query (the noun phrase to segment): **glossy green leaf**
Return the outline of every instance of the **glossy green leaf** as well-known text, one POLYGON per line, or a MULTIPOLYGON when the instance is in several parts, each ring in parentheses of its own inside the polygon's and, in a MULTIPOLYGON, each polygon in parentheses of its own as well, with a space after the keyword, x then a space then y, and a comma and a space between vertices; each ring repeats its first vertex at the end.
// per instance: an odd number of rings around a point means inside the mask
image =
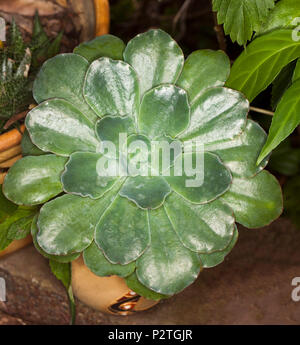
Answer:
POLYGON ((220 198, 232 208, 237 222, 249 228, 259 228, 267 225, 280 216, 282 209, 282 195, 280 186, 275 177, 265 170, 253 177, 248 179, 244 178, 233 178, 231 189, 220 198))
POLYGON ((2 189, 0 186, 0 223, 6 218, 13 214, 16 210, 18 206, 17 205, 13 203, 5 197, 2 191, 2 189))
POLYGON ((253 32, 259 28, 261 23, 265 21, 268 16, 269 12, 275 5, 275 0, 213 0, 213 11, 217 11, 218 24, 224 24, 224 28, 225 34, 230 34, 231 39, 234 43, 236 40, 238 44, 242 45, 251 39, 253 32))
POLYGON ((153 138, 164 135, 168 135, 174 137, 183 131, 188 126, 190 117, 190 109, 187 94, 184 90, 173 85, 162 85, 149 90, 144 96, 141 103, 138 121, 139 128, 143 133, 148 135, 153 138))
POLYGON ((264 21, 258 30, 257 34, 260 35, 264 34, 275 29, 290 28, 295 27, 300 24, 297 20, 300 16, 300 4, 298 0, 281 0, 276 3, 276 5, 270 12, 268 17, 266 21, 264 21))
POLYGON ((203 91, 211 87, 223 86, 230 73, 230 61, 227 55, 223 51, 203 50, 198 50, 190 54, 186 60, 181 74, 176 84, 184 89, 188 94, 189 100, 191 103, 196 100, 203 91))
POLYGON ((165 32, 161 30, 151 30, 138 35, 131 40, 127 45, 124 52, 124 61, 128 62, 133 67, 137 73, 140 81, 141 96, 147 91, 154 87, 164 83, 175 83, 182 70, 184 62, 184 57, 182 51, 175 41, 165 32))
POLYGON ((263 129, 255 122, 251 120, 248 120, 244 132, 232 140, 205 145, 205 150, 216 153, 222 161, 230 170, 233 176, 251 177, 258 173, 266 166, 268 159, 264 159, 258 167, 256 163, 259 154, 265 142, 267 136, 263 129))
POLYGON ((160 208, 149 212, 149 223, 151 234, 151 243, 149 247, 143 255, 136 262, 137 268, 136 272, 138 280, 144 285, 150 289, 162 294, 168 295, 172 295, 179 292, 192 283, 197 277, 200 271, 200 262, 197 253, 191 251, 183 246, 176 234, 168 217, 163 208, 160 208))
POLYGON ((76 151, 85 151, 94 152, 97 150, 99 143, 95 135, 94 126, 89 120, 87 120, 77 108, 69 102, 62 99, 53 99, 44 102, 30 111, 26 118, 26 126, 29 132, 31 139, 35 145, 44 151, 49 151, 63 156, 67 156, 76 151))
POLYGON ((44 203, 58 194, 62 192, 62 186, 60 180, 60 175, 63 171, 66 160, 64 157, 60 157, 53 155, 43 155, 41 156, 27 156, 16 162, 9 171, 5 179, 3 186, 3 192, 8 199, 19 205, 35 205, 44 203))
POLYGON ((300 59, 298 59, 297 62, 294 72, 293 78, 293 82, 298 81, 296 80, 300 79, 300 59))
POLYGON ((102 252, 94 242, 84 251, 83 256, 85 265, 95 274, 99 276, 106 276, 117 275, 121 277, 126 277, 133 273, 135 269, 135 263, 133 262, 129 264, 125 265, 113 264, 107 260, 102 252))
POLYGON ((274 115, 272 121, 267 140, 257 160, 259 164, 275 147, 276 147, 286 138, 290 135, 299 124, 300 122, 300 79, 294 83, 292 85, 286 92, 279 103, 274 115))
POLYGON ((155 300, 157 301, 163 299, 168 298, 171 296, 160 294, 147 288, 147 287, 140 283, 139 279, 138 281, 135 271, 131 275, 125 278, 125 281, 128 287, 133 291, 139 295, 143 297, 151 300, 155 300))
POLYGON ((223 262, 225 258, 231 251, 235 245, 238 239, 238 230, 236 226, 230 243, 225 249, 226 250, 219 251, 209 254, 199 254, 200 260, 203 266, 203 268, 209 268, 214 267, 218 265, 223 262))
POLYGON ((247 47, 235 61, 232 67, 230 76, 226 84, 229 87, 241 91, 251 101, 260 93, 268 87, 280 72, 283 67, 300 56, 300 42, 293 40, 292 30, 286 29, 281 30, 277 30, 257 38, 247 46, 247 47))
POLYGON ((32 142, 29 135, 28 130, 25 130, 24 134, 23 134, 21 143, 22 151, 22 155, 25 156, 37 156, 42 155, 47 153, 45 152, 40 149, 35 145, 32 142))
POLYGON ((35 100, 39 103, 52 98, 63 98, 67 100, 71 103, 82 113, 89 119, 94 122, 97 118, 96 115, 84 100, 82 91, 85 75, 89 65, 88 61, 84 58, 76 54, 60 54, 46 61, 43 65, 35 80, 33 87, 33 93, 35 100))
POLYGON ((217 142, 229 139, 232 139, 243 131, 246 125, 247 115, 249 108, 249 103, 244 96, 240 93, 230 89, 221 87, 218 87, 209 89, 199 96, 192 105, 191 110, 191 119, 188 128, 178 137, 184 141, 192 139, 201 143, 206 144, 213 142, 217 142))
POLYGON ((129 65, 121 61, 113 60, 109 58, 100 58, 91 64, 87 72, 83 91, 86 101, 97 114, 100 118, 106 115, 118 115, 122 116, 127 115, 136 116, 139 100, 139 83, 134 69, 129 65))
MULTIPOLYGON (((96 133, 100 141, 108 141, 113 143, 119 151, 119 146, 120 134, 124 134, 128 136, 135 133, 135 125, 132 117, 126 116, 127 117, 113 116, 106 116, 98 121, 96 125, 96 133)), ((116 155, 118 156, 118 151, 116 155)))
POLYGON ((163 203, 168 194, 171 192, 170 186, 168 184, 162 177, 158 176, 138 176, 134 177, 128 177, 126 181, 121 189, 119 193, 122 196, 127 198, 141 208, 146 209, 154 209, 160 207, 163 203))
POLYGON ((71 318, 70 322, 72 325, 75 323, 76 313, 76 309, 74 297, 73 295, 71 281, 72 281, 71 274, 71 267, 70 263, 64 263, 58 262, 54 260, 50 260, 49 262, 52 273, 56 276, 57 279, 61 281, 65 288, 68 296, 70 306, 71 318))
POLYGON ((61 177, 63 188, 66 193, 76 194, 85 197, 89 197, 95 199, 101 197, 106 192, 113 187, 118 178, 117 176, 112 176, 108 175, 99 168, 99 161, 103 159, 103 155, 98 153, 82 152, 76 152, 71 155, 69 160, 65 166, 65 169, 61 177))
POLYGON ((107 57, 111 58, 115 60, 123 60, 123 52, 125 48, 124 42, 119 38, 112 35, 108 34, 106 35, 99 36, 90 41, 82 43, 74 49, 74 53, 82 56, 91 62, 101 57, 107 57))
POLYGON ((110 205, 119 188, 121 183, 117 184, 100 199, 95 200, 74 195, 64 195, 53 200, 47 203, 41 208, 38 223, 39 232, 37 238, 38 243, 42 249, 49 254, 58 255, 67 255, 80 252, 87 248, 92 242, 94 235, 95 227, 101 216, 110 205))
POLYGON ((45 252, 39 245, 37 239, 37 235, 39 230, 37 226, 38 215, 37 213, 33 219, 31 227, 31 233, 33 241, 33 243, 37 251, 43 256, 49 259, 64 263, 67 263, 72 261, 76 259, 80 256, 80 253, 74 253, 76 254, 58 256, 56 255, 51 255, 45 252))
POLYGON ((229 207, 218 200, 212 202, 204 205, 198 205, 190 203, 175 193, 173 193, 168 198, 164 204, 166 212, 173 226, 173 227, 184 246, 193 251, 196 251, 204 254, 222 250, 227 247, 231 240, 234 230, 235 218, 234 220, 233 212, 229 207))
POLYGON ((177 167, 177 162, 181 156, 177 158, 170 172, 170 176, 164 176, 164 177, 174 191, 176 192, 186 199, 194 203, 206 203, 215 199, 226 192, 230 188, 231 180, 231 176, 230 172, 222 163, 216 155, 208 152, 201 153, 192 153, 187 153, 183 154, 182 162, 184 166, 182 168, 182 176, 176 176, 174 167, 177 167), (198 162, 192 176, 191 174, 187 175, 187 171, 186 169, 188 160, 194 162, 198 162))
POLYGON ((111 263, 125 265, 137 259, 145 250, 149 244, 150 240, 147 218, 147 212, 139 208, 134 204, 121 196, 117 196, 113 201, 108 209, 104 213, 96 227, 95 238, 95 242, 103 251, 105 255, 111 263))

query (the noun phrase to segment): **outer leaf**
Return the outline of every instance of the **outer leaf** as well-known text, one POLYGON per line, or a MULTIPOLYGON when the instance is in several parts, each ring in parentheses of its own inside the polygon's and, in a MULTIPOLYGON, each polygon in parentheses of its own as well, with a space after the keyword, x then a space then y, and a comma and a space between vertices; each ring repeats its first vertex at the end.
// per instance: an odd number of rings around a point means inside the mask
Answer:
POLYGON ((76 152, 71 155, 65 167, 65 169, 61 177, 64 191, 68 193, 75 194, 85 197, 87 196, 94 199, 101 197, 106 192, 113 187, 114 183, 117 181, 118 177, 101 175, 101 171, 99 171, 98 164, 99 160, 103 158, 102 154, 86 152, 76 152))
POLYGON ((115 264, 119 263, 123 265, 127 264, 137 259, 145 250, 149 244, 150 240, 150 237, 147 220, 147 215, 146 211, 142 210, 125 198, 117 196, 102 216, 96 228, 95 239, 96 244, 102 249, 105 255, 111 263, 115 264))
POLYGON ((199 255, 203 268, 207 268, 214 267, 218 265, 223 262, 225 258, 231 251, 235 245, 238 239, 238 230, 236 226, 235 225, 235 230, 230 243, 223 251, 219 251, 209 254, 201 254, 199 255))
POLYGON ((101 57, 107 57, 111 58, 115 60, 123 60, 123 52, 125 48, 124 42, 119 38, 115 36, 107 34, 105 35, 99 36, 88 42, 84 42, 82 43, 74 49, 74 53, 82 56, 87 59, 90 63, 95 60, 101 57))
POLYGON ((83 91, 85 99, 98 116, 101 117, 105 115, 129 115, 136 116, 139 100, 139 86, 137 77, 135 72, 131 66, 121 61, 117 61, 107 58, 100 58, 91 64, 87 72, 83 91))
POLYGON ((205 89, 212 87, 223 86, 230 73, 230 61, 227 55, 222 51, 202 50, 198 50, 190 54, 185 62, 182 72, 176 84, 184 89, 187 93, 191 104, 205 89))
POLYGON ((220 157, 222 161, 230 170, 233 176, 251 177, 258 173, 266 166, 268 159, 264 159, 258 167, 256 164, 257 158, 266 140, 267 135, 261 127, 255 122, 248 119, 245 131, 232 140, 205 145, 205 150, 207 150, 215 153, 220 157))
POLYGON ((82 91, 85 75, 89 65, 88 61, 84 58, 75 54, 60 54, 46 61, 43 65, 35 80, 33 87, 33 93, 35 100, 39 103, 51 98, 64 98, 70 102, 91 121, 95 121, 97 118, 96 114, 95 114, 85 101, 83 97, 82 91))
MULTIPOLYGON (((182 162, 185 162, 189 155, 189 160, 194 162, 199 159, 201 165, 197 167, 197 176, 195 172, 193 176, 187 175, 185 168, 187 164, 185 165, 181 176, 176 176, 173 167, 171 170, 170 176, 164 176, 164 177, 174 191, 193 203, 206 203, 215 199, 224 193, 230 188, 231 180, 231 175, 229 171, 222 163, 218 157, 211 153, 206 152, 202 153, 184 153, 182 162), (193 179, 198 185, 194 186, 189 186, 193 179), (200 157, 200 159, 196 157, 200 155, 203 156, 203 161, 200 157)), ((174 166, 177 166, 177 161, 180 157, 175 160, 174 166)))
POLYGON ((170 194, 171 190, 168 184, 162 177, 158 176, 138 176, 134 177, 129 177, 124 184, 119 193, 122 196, 127 198, 132 201, 141 208, 146 209, 154 209, 160 207, 163 203, 168 194, 170 194))
POLYGON ((140 283, 139 279, 138 281, 135 271, 130 276, 126 277, 125 281, 128 287, 139 295, 144 297, 145 298, 153 300, 159 300, 167 298, 171 297, 170 296, 157 293, 156 292, 149 289, 147 287, 140 283))
POLYGON ((295 22, 295 18, 300 17, 300 4, 298 0, 282 0, 277 2, 275 7, 271 10, 267 19, 265 22, 263 22, 258 31, 259 36, 275 29, 285 28, 289 28, 297 26, 300 22, 295 22))
POLYGON ((236 60, 232 67, 230 76, 226 84, 229 87, 243 92, 250 101, 251 101, 261 92, 269 86, 279 73, 283 67, 300 56, 300 42, 294 41, 292 37, 292 30, 285 29, 287 30, 277 30, 257 38, 252 42, 248 46, 236 60))
POLYGON ((21 144, 22 150, 22 155, 25 156, 37 156, 45 154, 45 152, 41 150, 35 145, 32 142, 29 135, 28 130, 24 130, 26 131, 23 133, 21 144))
POLYGON ((39 245, 37 239, 38 232, 39 230, 37 226, 38 214, 34 217, 34 218, 32 222, 31 229, 31 234, 33 239, 33 243, 37 251, 43 256, 49 259, 63 263, 67 263, 72 261, 76 259, 80 256, 80 253, 77 253, 69 255, 65 255, 61 256, 51 255, 45 252, 39 245))
POLYGON ((204 254, 222 250, 228 246, 233 236, 235 220, 233 216, 233 212, 229 207, 218 200, 212 202, 204 205, 197 205, 189 203, 175 193, 173 193, 168 198, 164 204, 166 212, 172 224, 172 225, 183 245, 193 251, 204 253, 204 254))
POLYGON ((65 158, 52 155, 44 155, 40 156, 31 156, 25 157, 15 163, 8 172, 3 185, 3 192, 8 199, 19 205, 35 205, 44 203, 58 194, 62 192, 62 186, 60 180, 60 175, 63 170, 66 160, 65 158))
POLYGON ((135 263, 133 262, 129 264, 125 265, 113 264, 107 260, 102 252, 94 242, 84 251, 83 256, 85 264, 93 273, 99 276, 104 276, 117 275, 121 277, 126 277, 133 273, 135 269, 135 263))
POLYGON ((180 48, 177 44, 168 34, 161 30, 150 30, 136 36, 127 44, 124 53, 124 61, 128 62, 133 67, 137 73, 140 81, 141 96, 147 91, 154 87, 164 83, 175 83, 181 72, 184 62, 184 57, 180 48))
POLYGON ((2 223, 2 221, 11 215, 16 211, 17 207, 17 206, 6 198, 5 197, 2 191, 2 188, 0 188, 0 223, 2 223))
POLYGON ((190 118, 190 109, 187 94, 184 90, 173 85, 162 85, 149 90, 144 96, 141 103, 138 121, 139 129, 145 134, 153 138, 167 135, 174 137, 183 131, 188 126, 190 118))
POLYGON ((28 235, 30 234, 31 226, 35 213, 34 211, 34 213, 26 217, 20 219, 10 226, 7 236, 9 239, 16 240, 20 240, 24 238, 28 235))
POLYGON ((96 223, 109 205, 120 187, 119 183, 100 199, 94 200, 73 195, 64 195, 53 200, 47 203, 41 208, 38 223, 39 232, 37 238, 39 246, 49 254, 58 255, 67 255, 80 252, 89 246, 93 240, 96 223))
POLYGON ((274 7, 275 0, 213 0, 213 10, 218 12, 218 24, 224 24, 224 29, 226 34, 230 34, 231 39, 233 42, 237 41, 241 45, 245 44, 249 40, 251 39, 253 33, 267 17, 270 9, 274 7))
POLYGON ((293 78, 293 82, 298 81, 296 80, 300 79, 300 59, 298 59, 297 62, 294 72, 293 78))
POLYGON ((298 80, 289 88, 283 96, 277 108, 273 117, 267 140, 258 158, 258 163, 260 163, 264 157, 265 157, 286 138, 287 138, 300 123, 300 80, 298 80))
POLYGON ((64 286, 66 290, 68 296, 70 307, 71 317, 70 324, 75 324, 76 312, 75 302, 72 290, 71 280, 71 267, 70 263, 60 263, 54 260, 50 260, 50 266, 51 270, 58 280, 60 280, 64 286))
POLYGON ((249 108, 249 103, 244 96, 240 93, 230 89, 221 87, 218 87, 209 89, 202 94, 197 99, 193 104, 191 108, 191 119, 188 128, 178 137, 184 141, 194 139, 201 143, 206 144, 213 142, 217 142, 232 139, 243 131, 246 125, 247 115, 249 108))
POLYGON ((234 178, 230 190, 220 198, 233 209, 237 222, 249 228, 258 228, 269 224, 281 214, 282 210, 282 195, 280 186, 275 177, 266 171, 262 171, 257 175, 250 179, 234 178))
POLYGON ((94 152, 98 149, 99 142, 96 137, 94 131, 94 125, 82 115, 82 113, 72 104, 62 99, 53 99, 44 102, 30 111, 26 118, 26 126, 34 144, 44 151, 49 151, 63 156, 67 156, 76 151, 87 151, 94 152))
POLYGON ((192 283, 197 277, 200 271, 200 262, 197 254, 184 247, 178 238, 163 208, 149 212, 149 221, 151 232, 151 242, 150 246, 142 256, 136 261, 137 269, 136 271, 138 280, 144 285, 150 289, 162 294, 168 295, 172 295, 179 292, 192 283))

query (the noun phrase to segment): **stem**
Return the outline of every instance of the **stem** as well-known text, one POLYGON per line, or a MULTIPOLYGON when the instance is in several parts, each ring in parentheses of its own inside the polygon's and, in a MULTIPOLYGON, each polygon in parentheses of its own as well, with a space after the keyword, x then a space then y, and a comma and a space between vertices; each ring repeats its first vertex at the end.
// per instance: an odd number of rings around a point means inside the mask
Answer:
POLYGON ((274 116, 274 112, 267 110, 255 107, 252 107, 251 105, 250 110, 251 110, 255 112, 260 113, 265 115, 274 116))

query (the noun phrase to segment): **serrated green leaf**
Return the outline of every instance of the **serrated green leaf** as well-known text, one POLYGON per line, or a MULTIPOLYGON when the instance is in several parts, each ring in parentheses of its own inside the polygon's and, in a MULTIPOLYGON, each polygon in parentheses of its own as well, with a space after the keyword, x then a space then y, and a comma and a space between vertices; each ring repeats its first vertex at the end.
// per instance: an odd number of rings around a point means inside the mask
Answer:
POLYGON ((74 49, 74 53, 75 53, 84 57, 90 62, 91 62, 101 57, 108 57, 115 60, 123 60, 123 52, 125 48, 124 42, 119 38, 113 35, 107 34, 108 35, 103 35, 95 38, 91 41, 82 43, 74 49))
POLYGON ((182 71, 176 84, 185 90, 188 95, 190 103, 194 102, 205 89, 212 87, 223 86, 230 73, 230 61, 227 55, 222 51, 203 50, 199 50, 190 54, 186 60, 182 71))
POLYGON ((62 99, 53 99, 42 103, 30 111, 27 116, 25 122, 31 138, 34 144, 44 151, 49 151, 62 156, 68 156, 72 153, 78 151, 96 152, 99 142, 96 137, 93 124, 72 104, 62 99))
POLYGON ((137 268, 136 273, 139 281, 148 288, 158 293, 168 295, 172 295, 179 292, 192 283, 197 277, 200 271, 200 262, 197 253, 191 251, 183 246, 176 234, 169 219, 162 207, 156 210, 149 211, 149 223, 151 235, 151 242, 149 247, 141 257, 137 260, 136 264, 137 268))
POLYGON ((231 251, 235 245, 238 239, 238 230, 236 226, 235 227, 235 228, 231 241, 228 246, 224 250, 215 252, 210 254, 199 254, 200 260, 203 266, 203 268, 209 268, 214 267, 218 265, 223 262, 225 258, 231 251))
POLYGON ((253 32, 260 27, 261 23, 265 21, 269 13, 269 10, 273 8, 275 4, 275 0, 213 0, 213 11, 217 11, 218 23, 224 25, 225 34, 230 34, 231 39, 234 43, 236 40, 238 44, 242 45, 251 39, 253 32))
POLYGON ((34 216, 35 213, 27 217, 22 218, 20 219, 10 226, 7 236, 10 239, 15 240, 19 240, 24 238, 28 235, 30 234, 31 227, 34 216))
POLYGON ((116 61, 105 57, 94 61, 90 65, 86 75, 83 91, 84 97, 87 102, 99 117, 102 117, 106 115, 137 116, 139 101, 139 85, 136 73, 132 67, 120 60, 116 61))
POLYGON ((124 265, 136 260, 145 250, 149 244, 150 240, 150 236, 147 219, 147 212, 139 208, 134 204, 121 196, 117 196, 112 202, 108 209, 104 212, 96 228, 95 237, 95 242, 102 250, 111 263, 124 265))
POLYGON ((97 116, 84 100, 82 91, 85 75, 89 65, 88 61, 84 58, 76 54, 60 54, 46 61, 40 70, 34 82, 33 89, 33 95, 37 103, 40 103, 48 99, 55 98, 62 98, 72 103, 87 118, 93 122, 97 121, 97 116))
POLYGON ((133 291, 139 295, 151 300, 155 300, 157 301, 163 299, 169 298, 171 296, 160 294, 158 293, 149 289, 140 282, 137 277, 135 272, 134 271, 131 275, 125 278, 125 281, 128 287, 133 291))
POLYGON ((267 140, 258 158, 257 162, 259 163, 276 147, 286 138, 290 135, 299 124, 300 122, 300 80, 298 80, 289 88, 283 96, 277 108, 273 117, 267 140))
POLYGON ((47 34, 46 34, 40 21, 40 20, 37 10, 35 13, 34 20, 32 36, 32 40, 36 43, 35 44, 40 46, 46 42, 48 41, 48 39, 47 34))
POLYGON ((162 85, 152 89, 144 94, 141 102, 138 120, 138 125, 141 132, 152 138, 159 137, 165 135, 173 137, 176 136, 185 130, 189 123, 190 117, 190 109, 187 94, 184 90, 173 85, 162 85))
POLYGON ((161 30, 151 30, 138 35, 131 40, 127 45, 124 52, 124 61, 130 64, 135 70, 139 78, 141 96, 143 96, 145 92, 161 84, 168 83, 175 83, 182 70, 184 62, 184 57, 182 51, 175 41, 165 32, 161 30))
POLYGON ((296 27, 300 23, 294 20, 300 17, 300 4, 298 0, 281 0, 276 3, 276 5, 270 12, 266 20, 262 24, 257 31, 258 36, 266 33, 275 29, 288 28, 296 27))
POLYGON ((117 275, 121 277, 126 277, 130 275, 134 272, 135 268, 135 263, 133 262, 126 265, 113 264, 108 260, 105 257, 103 253, 95 243, 94 241, 83 253, 83 257, 85 265, 95 274, 99 276, 106 276, 117 275))
POLYGON ((41 248, 49 254, 56 255, 67 255, 81 252, 91 244, 94 236, 95 227, 101 216, 110 205, 120 187, 121 182, 115 186, 100 199, 95 200, 74 195, 64 195, 44 204, 40 211, 38 222, 39 232, 37 236, 37 241, 41 248))
POLYGON ((232 67, 230 76, 226 84, 229 87, 241 91, 251 101, 260 93, 270 85, 282 69, 286 65, 300 56, 300 41, 294 41, 292 35, 292 30, 287 29, 277 30, 257 38, 247 46, 247 47, 235 61, 232 67))
POLYGON ((2 188, 0 188, 0 222, 1 224, 4 220, 15 212, 18 206, 17 205, 13 203, 5 197, 2 191, 2 188))
POLYGON ((233 235, 235 220, 233 215, 233 211, 229 207, 218 200, 212 202, 204 205, 198 205, 190 203, 175 193, 172 193, 165 202, 164 206, 167 214, 172 224, 174 229, 184 246, 193 251, 206 254, 222 250, 227 247, 231 240, 233 235))
POLYGON ((19 205, 34 205, 41 204, 47 201, 62 192, 62 187, 60 179, 60 175, 63 170, 66 160, 65 158, 52 155, 44 155, 40 156, 27 156, 16 162, 9 171, 4 181, 3 188, 4 195, 10 200, 19 205))
POLYGON ((53 57, 59 53, 60 49, 61 41, 63 37, 63 32, 60 32, 56 37, 50 44, 48 49, 47 50, 47 57, 48 59, 53 57))
POLYGON ((237 222, 249 228, 257 228, 265 226, 272 222, 275 219, 279 217, 282 211, 282 195, 280 186, 275 177, 265 170, 253 177, 248 179, 244 178, 233 178, 232 184, 230 190, 221 197, 224 202, 233 209, 235 217, 237 222))

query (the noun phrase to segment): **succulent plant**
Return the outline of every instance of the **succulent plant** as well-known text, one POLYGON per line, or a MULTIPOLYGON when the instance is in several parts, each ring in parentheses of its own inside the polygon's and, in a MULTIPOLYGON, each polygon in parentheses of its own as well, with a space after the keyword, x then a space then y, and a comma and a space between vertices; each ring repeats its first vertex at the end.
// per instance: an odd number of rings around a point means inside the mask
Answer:
POLYGON ((267 159, 257 166, 256 161, 267 135, 257 123, 247 118, 249 103, 242 94, 224 86, 230 72, 229 58, 221 51, 201 50, 193 52, 186 60, 179 46, 168 34, 160 30, 151 30, 133 38, 126 46, 118 37, 107 35, 75 48, 74 53, 58 55, 44 64, 34 83, 34 97, 38 104, 26 117, 26 126, 33 144, 46 154, 24 157, 11 168, 5 179, 3 190, 6 197, 18 205, 43 205, 31 228, 36 247, 44 255, 57 261, 68 262, 75 259, 82 253, 86 265, 98 276, 117 275, 125 278, 129 287, 146 297, 158 299, 176 294, 194 282, 202 268, 212 267, 222 262, 237 241, 238 233, 235 221, 249 228, 262 227, 277 218, 282 210, 282 197, 280 187, 276 179, 264 169, 267 159), (163 141, 170 144, 179 143, 180 150, 171 152, 169 165, 163 167, 159 159, 158 169, 153 169, 149 148, 163 141), (177 175, 175 168, 189 161, 197 167, 177 175), (117 148, 115 152, 103 149, 108 142, 115 144, 117 148), (193 183, 198 172, 201 176, 201 183, 193 183), (194 150, 194 142, 201 144, 201 150, 194 150), (122 134, 126 145, 119 141, 122 134), (138 142, 140 146, 130 146, 138 142))

